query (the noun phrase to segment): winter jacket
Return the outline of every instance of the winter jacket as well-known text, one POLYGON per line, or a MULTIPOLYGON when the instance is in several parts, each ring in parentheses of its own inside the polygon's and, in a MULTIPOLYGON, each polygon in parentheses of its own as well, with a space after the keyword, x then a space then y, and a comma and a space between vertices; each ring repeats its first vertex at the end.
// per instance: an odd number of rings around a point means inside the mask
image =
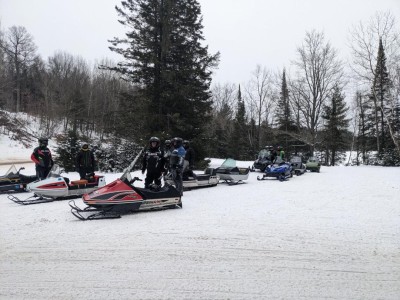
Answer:
POLYGON ((147 168, 147 172, 150 173, 157 172, 161 173, 164 169, 165 161, 164 155, 164 151, 162 150, 158 147, 159 148, 149 148, 145 153, 142 162, 142 172, 144 172, 147 168))
POLYGON ((183 164, 185 157, 186 152, 183 146, 180 146, 172 151, 170 158, 170 167, 173 168, 183 168, 183 164))
POLYGON ((96 164, 94 155, 92 151, 89 150, 91 149, 81 149, 78 153, 76 159, 76 165, 77 169, 85 168, 86 169, 91 169, 94 173, 95 168, 95 164, 96 164))
POLYGON ((185 160, 187 160, 189 164, 189 167, 193 167, 194 166, 195 158, 195 153, 193 149, 194 148, 189 147, 186 149, 185 147, 186 152, 185 156, 185 160))
POLYGON ((52 156, 50 150, 46 147, 40 147, 40 146, 35 148, 31 156, 31 160, 38 166, 45 168, 51 168, 53 164, 52 156))

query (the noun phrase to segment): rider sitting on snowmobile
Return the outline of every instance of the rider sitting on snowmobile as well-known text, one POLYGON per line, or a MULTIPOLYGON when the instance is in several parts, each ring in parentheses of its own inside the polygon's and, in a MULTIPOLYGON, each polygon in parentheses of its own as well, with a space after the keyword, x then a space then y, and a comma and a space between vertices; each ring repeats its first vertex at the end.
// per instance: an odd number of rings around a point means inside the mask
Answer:
POLYGON ((95 158, 93 153, 89 148, 89 144, 87 143, 83 143, 80 150, 77 155, 76 158, 76 170, 80 175, 80 180, 87 179, 94 176, 93 175, 95 170, 96 161, 95 163, 95 158))
POLYGON ((275 159, 271 160, 273 163, 274 164, 281 164, 285 163, 285 153, 282 146, 277 146, 277 151, 274 150, 275 159))
POLYGON ((188 179, 186 178, 191 177, 195 178, 195 175, 193 171, 194 167, 195 153, 193 149, 193 148, 190 147, 190 144, 188 140, 184 140, 183 142, 183 146, 186 152, 184 161, 183 170, 183 178, 188 179))
POLYGON ((164 170, 165 161, 164 155, 164 151, 160 149, 160 142, 159 138, 155 137, 151 137, 149 141, 149 147, 146 151, 143 158, 142 165, 142 174, 144 174, 147 168, 147 172, 145 180, 145 188, 150 188, 150 185, 154 182, 157 186, 161 186, 161 175, 164 170))
POLYGON ((183 146, 182 145, 182 138, 177 137, 173 139, 173 146, 174 148, 171 154, 170 159, 170 163, 169 163, 171 174, 177 190, 180 191, 181 195, 183 194, 183 176, 182 178, 183 165, 186 152, 183 146))
POLYGON ((38 138, 39 146, 35 148, 31 156, 31 160, 35 163, 36 174, 39 180, 41 180, 45 179, 50 171, 50 170, 54 163, 52 159, 52 156, 50 151, 48 147, 47 148, 48 143, 48 139, 44 137, 38 138))
POLYGON ((277 149, 277 153, 279 158, 280 157, 282 161, 285 161, 285 153, 282 146, 278 146, 277 149))
POLYGON ((274 163, 276 159, 277 155, 277 151, 275 150, 273 146, 269 146, 268 149, 270 153, 270 157, 269 158, 270 162, 274 163))

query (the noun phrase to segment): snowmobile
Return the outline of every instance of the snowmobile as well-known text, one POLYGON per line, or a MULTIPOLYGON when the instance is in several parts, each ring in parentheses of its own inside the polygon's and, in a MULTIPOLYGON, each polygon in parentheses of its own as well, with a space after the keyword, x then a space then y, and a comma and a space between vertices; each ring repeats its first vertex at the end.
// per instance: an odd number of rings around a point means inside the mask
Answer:
POLYGON ((306 166, 302 161, 302 160, 301 156, 294 156, 290 159, 290 163, 293 169, 295 174, 298 176, 299 176, 305 173, 306 171, 306 166))
POLYGON ((38 179, 36 175, 29 176, 21 174, 20 175, 20 171, 26 169, 23 167, 19 168, 18 172, 14 164, 8 170, 4 176, 0 176, 0 192, 25 192, 27 184, 28 184, 38 179))
POLYGON ((273 165, 267 166, 262 177, 257 176, 257 180, 265 180, 270 177, 280 179, 278 180, 283 181, 289 178, 289 177, 293 177, 293 173, 294 173, 292 166, 288 163, 283 161, 283 160, 278 157, 275 161, 273 165))
MULTIPOLYGON (((183 190, 189 190, 197 188, 210 187, 215 186, 217 185, 219 181, 219 177, 213 174, 195 174, 193 171, 189 170, 183 172, 183 190)), ((164 182, 169 185, 174 185, 174 183, 171 172, 168 172, 164 177, 164 182)))
POLYGON ((220 180, 222 180, 230 185, 235 185, 241 183, 245 183, 243 182, 249 178, 250 168, 240 168, 236 166, 236 160, 229 158, 222 163, 220 167, 216 168, 207 168, 205 172, 207 174, 218 176, 220 180))
POLYGON ((253 165, 252 170, 253 172, 255 169, 259 169, 261 172, 265 172, 264 171, 268 165, 272 164, 272 162, 270 159, 271 155, 271 151, 268 149, 272 146, 266 146, 265 149, 260 150, 260 151, 253 165))
POLYGON ((130 172, 128 167, 121 177, 107 185, 83 196, 83 202, 88 206, 84 208, 78 207, 72 199, 69 203, 71 209, 71 213, 80 220, 86 220, 118 218, 123 214, 139 211, 164 209, 182 207, 181 195, 177 189, 171 185, 166 184, 162 187, 153 185, 149 188, 141 188, 134 186, 134 181, 143 181, 137 177, 131 178, 130 172))
POLYGON ((106 184, 104 176, 102 176, 91 174, 84 180, 80 180, 70 181, 69 178, 61 176, 62 170, 57 164, 54 164, 45 180, 35 181, 27 185, 27 190, 35 195, 24 200, 22 200, 10 194, 8 198, 16 203, 25 205, 43 203, 80 197, 84 194, 92 191, 106 184))

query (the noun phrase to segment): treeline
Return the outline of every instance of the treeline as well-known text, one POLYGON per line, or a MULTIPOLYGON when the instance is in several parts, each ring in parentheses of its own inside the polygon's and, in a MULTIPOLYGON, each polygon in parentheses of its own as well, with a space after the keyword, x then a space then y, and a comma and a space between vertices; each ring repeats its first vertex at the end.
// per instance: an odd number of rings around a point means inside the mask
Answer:
POLYGON ((210 54, 204 42, 200 5, 197 1, 171 0, 134 0, 123 2, 117 9, 120 23, 126 26, 127 32, 124 38, 110 40, 110 49, 121 55, 121 62, 101 61, 92 66, 83 59, 64 52, 58 52, 44 61, 38 54, 32 37, 24 27, 16 26, 0 31, 0 108, 8 111, 23 112, 40 117, 43 134, 53 135, 55 126, 61 124, 66 132, 103 140, 112 137, 146 145, 147 138, 154 135, 164 139, 180 136, 191 141, 199 160, 205 157, 231 157, 242 160, 250 160, 265 145, 282 145, 288 153, 295 152, 311 155, 317 150, 328 165, 335 165, 342 157, 345 150, 357 151, 357 163, 378 163, 388 165, 400 165, 400 40, 394 17, 389 13, 378 13, 366 23, 361 22, 351 30, 352 61, 346 62, 341 60, 337 51, 326 39, 323 32, 314 31, 306 32, 303 43, 296 50, 297 56, 289 67, 276 73, 263 66, 256 66, 248 81, 242 84, 216 83, 211 86, 212 71, 218 64, 220 53, 210 54), (353 95, 345 95, 351 89, 353 95))

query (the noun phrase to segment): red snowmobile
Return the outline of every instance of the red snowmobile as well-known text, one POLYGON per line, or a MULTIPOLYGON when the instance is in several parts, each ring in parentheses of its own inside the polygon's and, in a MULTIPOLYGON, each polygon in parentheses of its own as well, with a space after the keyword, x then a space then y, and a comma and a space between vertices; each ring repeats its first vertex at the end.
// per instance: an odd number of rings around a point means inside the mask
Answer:
MULTIPOLYGON (((148 189, 144 188, 140 188, 133 185, 134 181, 142 181, 137 177, 131 178, 130 171, 131 167, 128 167, 122 176, 113 182, 83 196, 83 202, 88 206, 83 209, 77 206, 72 199, 69 203, 71 209, 71 213, 76 217, 81 220, 105 219, 112 218, 120 218, 122 214, 146 210, 155 210, 182 207, 181 196, 180 192, 174 187, 170 185, 166 185, 162 187, 158 186, 154 186, 148 189)), ((140 153, 131 165, 133 166, 141 153, 140 153)))

